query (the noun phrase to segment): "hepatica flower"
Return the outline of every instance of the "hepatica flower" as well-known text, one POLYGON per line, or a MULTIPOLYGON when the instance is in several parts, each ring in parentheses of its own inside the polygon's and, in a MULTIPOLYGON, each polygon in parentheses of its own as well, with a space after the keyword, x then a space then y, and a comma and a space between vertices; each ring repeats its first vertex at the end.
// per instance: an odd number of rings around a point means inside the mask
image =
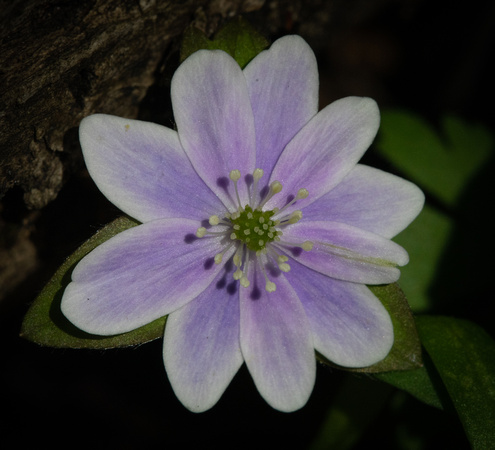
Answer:
POLYGON ((423 194, 416 186, 393 175, 357 163, 372 142, 380 124, 376 102, 368 98, 349 97, 337 101, 318 112, 318 77, 315 55, 301 38, 287 35, 252 60, 244 70, 225 52, 201 50, 193 54, 180 66, 173 77, 171 92, 177 131, 156 124, 97 114, 85 118, 80 125, 80 139, 87 167, 98 187, 111 202, 142 224, 118 234, 91 252, 77 264, 62 300, 62 310, 69 320, 84 331, 99 335, 123 334, 168 314, 164 338, 163 359, 170 382, 179 400, 192 411, 200 412, 214 406, 244 361, 261 395, 272 407, 287 412, 303 407, 312 391, 316 372, 315 349, 335 364, 348 367, 365 367, 384 359, 393 345, 393 328, 388 312, 365 285, 396 282, 400 267, 409 261, 405 250, 390 240, 416 217, 423 205, 423 194))

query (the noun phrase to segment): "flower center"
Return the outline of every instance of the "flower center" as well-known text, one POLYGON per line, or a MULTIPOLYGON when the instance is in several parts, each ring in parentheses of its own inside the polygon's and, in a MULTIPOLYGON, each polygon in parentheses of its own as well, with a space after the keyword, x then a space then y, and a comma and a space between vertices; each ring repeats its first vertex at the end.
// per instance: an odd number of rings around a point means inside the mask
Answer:
POLYGON ((275 214, 274 211, 261 211, 257 209, 253 210, 251 206, 247 205, 243 210, 232 215, 230 220, 232 224, 233 233, 231 235, 231 239, 236 239, 244 243, 248 249, 255 251, 260 251, 265 249, 267 243, 275 241, 281 232, 274 227, 278 225, 278 221, 271 220, 271 217, 275 214))
POLYGON ((200 226, 196 233, 196 237, 212 236, 229 238, 222 252, 215 255, 214 260, 216 264, 220 264, 225 254, 234 244, 237 248, 232 261, 237 268, 232 277, 244 287, 248 287, 250 283, 244 269, 248 258, 256 258, 262 271, 266 281, 265 289, 269 292, 276 291, 276 284, 269 280, 265 266, 274 262, 281 272, 290 272, 290 266, 287 262, 290 258, 281 252, 283 247, 300 247, 306 251, 312 250, 313 242, 307 241, 301 243, 285 242, 281 238, 283 234, 281 228, 299 221, 302 217, 302 212, 297 210, 288 215, 282 212, 298 200, 308 197, 307 189, 299 189, 296 196, 281 209, 263 210, 264 205, 276 194, 282 190, 282 184, 277 181, 271 182, 267 195, 258 201, 258 181, 263 175, 263 170, 257 168, 253 174, 253 183, 249 192, 249 203, 243 207, 239 196, 237 183, 241 177, 240 170, 232 170, 228 176, 234 184, 235 194, 237 201, 237 210, 233 212, 226 212, 222 218, 216 215, 209 216, 209 224, 214 228, 210 230, 200 226))

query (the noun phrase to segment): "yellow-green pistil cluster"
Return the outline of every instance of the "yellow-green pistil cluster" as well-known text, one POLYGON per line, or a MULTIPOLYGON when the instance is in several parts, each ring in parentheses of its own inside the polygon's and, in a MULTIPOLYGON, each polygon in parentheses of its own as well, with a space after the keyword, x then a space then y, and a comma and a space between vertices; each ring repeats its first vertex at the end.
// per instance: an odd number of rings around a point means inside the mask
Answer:
POLYGON ((261 211, 257 209, 253 209, 247 204, 243 211, 237 213, 231 216, 232 230, 231 239, 236 239, 244 243, 248 249, 255 251, 260 251, 264 249, 267 243, 272 242, 282 233, 274 228, 278 225, 278 221, 270 220, 275 211, 261 211))
MULTIPOLYGON (((263 272, 266 282, 265 289, 269 292, 276 291, 276 285, 269 280, 264 266, 270 259, 275 262, 281 271, 287 272, 291 269, 287 262, 289 258, 283 254, 279 254, 274 246, 268 245, 273 242, 284 244, 281 240, 283 233, 279 228, 299 221, 302 217, 302 211, 294 211, 289 215, 280 215, 283 211, 295 202, 308 196, 308 191, 300 188, 295 198, 281 209, 275 208, 273 210, 263 211, 263 207, 273 196, 282 190, 281 182, 275 181, 270 184, 268 195, 253 208, 256 201, 258 181, 263 175, 263 169, 256 169, 253 174, 254 183, 251 187, 249 202, 246 206, 242 206, 237 188, 237 184, 241 177, 240 170, 232 170, 228 176, 234 184, 238 207, 236 211, 231 213, 227 212, 222 218, 216 215, 209 216, 209 223, 213 226, 223 226, 228 229, 224 231, 210 231, 203 227, 198 228, 196 236, 201 238, 207 235, 229 237, 230 244, 226 244, 222 252, 215 255, 214 260, 216 264, 220 264, 225 253, 235 244, 236 250, 233 259, 234 264, 237 268, 233 274, 233 278, 240 281, 242 287, 248 287, 250 283, 244 268, 250 252, 258 259, 260 268, 263 272), (280 217, 275 220, 272 216, 280 217)), ((312 249, 313 243, 309 241, 298 243, 284 243, 291 246, 298 246, 307 251, 312 249)))

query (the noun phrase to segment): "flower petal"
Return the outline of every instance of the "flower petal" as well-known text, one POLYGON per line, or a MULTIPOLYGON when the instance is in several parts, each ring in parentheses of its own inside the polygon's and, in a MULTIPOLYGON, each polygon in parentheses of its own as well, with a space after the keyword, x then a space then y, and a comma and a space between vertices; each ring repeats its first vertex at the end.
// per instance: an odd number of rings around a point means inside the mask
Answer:
POLYGON ((212 407, 219 399, 243 362, 239 338, 239 302, 238 283, 232 282, 232 274, 226 271, 219 274, 206 290, 195 299, 176 311, 170 314, 167 320, 164 339, 164 361, 169 380, 179 400, 189 409, 194 412, 202 412, 212 407))
POLYGON ((306 42, 298 36, 293 35, 281 38, 274 42, 270 48, 262 52, 251 61, 244 70, 250 96, 255 122, 257 149, 256 166, 264 170, 267 182, 275 163, 286 145, 303 126, 318 112, 318 91, 319 85, 316 59, 313 52, 306 42))
POLYGON ((304 188, 308 190, 309 195, 306 199, 298 201, 296 205, 288 210, 304 207, 315 201, 336 186, 353 168, 373 141, 379 126, 379 112, 375 101, 368 98, 348 97, 336 101, 327 106, 308 122, 298 134, 290 141, 277 162, 271 176, 270 182, 277 180, 282 183, 284 195, 279 194, 267 203, 267 208, 279 207, 285 204, 289 198, 293 198, 299 189, 304 188))
POLYGON ((420 212, 424 204, 424 194, 416 185, 396 176, 371 167, 358 164, 336 187, 315 202, 303 209, 303 217, 309 221, 328 220, 345 223, 380 235, 387 238, 391 238, 407 227, 420 212))
POLYGON ((79 131, 81 144, 88 171, 102 193, 121 210, 142 222, 162 218, 181 217, 199 219, 208 217, 216 211, 223 211, 223 206, 195 172, 181 146, 176 132, 160 125, 101 114, 86 117, 81 123, 79 131))
MULTIPOLYGON (((110 335, 126 332, 142 326, 179 308, 202 293, 223 267, 213 263, 213 257, 222 247, 218 238, 197 239, 194 234, 198 222, 186 219, 165 219, 151 222, 129 229, 115 236, 98 247, 81 260, 72 273, 72 281, 65 290, 61 305, 63 314, 76 326, 89 333, 101 335, 110 335)), ((226 259, 233 253, 232 249, 226 253, 226 259)))
POLYGON ((288 279, 301 300, 312 328, 315 349, 328 359, 336 364, 346 367, 365 367, 381 361, 389 352, 393 344, 394 338, 393 327, 389 314, 381 303, 365 285, 346 282, 333 279, 296 263, 292 262, 288 279))
MULTIPOLYGON (((253 173, 256 159, 254 120, 245 78, 238 64, 229 55, 222 51, 214 51, 200 50, 192 55, 181 64, 175 73, 172 82, 171 91, 174 116, 177 124, 180 141, 195 169, 205 182, 231 211, 237 208, 233 186, 228 177, 231 170, 240 170, 242 177, 253 173)), ((240 182, 239 193, 244 206, 248 199, 246 182, 240 182)))
POLYGON ((379 284, 396 282, 400 275, 400 271, 394 266, 407 264, 408 260, 407 252, 399 245, 378 235, 342 223, 318 221, 314 222, 302 221, 285 229, 282 241, 276 245, 284 250, 297 261, 304 265, 333 278, 359 283, 370 284, 379 284), (305 241, 311 241, 314 245, 310 251, 303 251, 300 245, 305 241))
POLYGON ((255 261, 250 261, 247 271, 250 284, 249 288, 240 288, 241 314, 241 349, 248 368, 260 393, 269 404, 276 409, 287 412, 299 409, 306 403, 314 386, 316 367, 314 350, 308 322, 303 308, 295 292, 282 274, 276 280, 277 290, 269 294, 265 289, 264 277, 255 261))

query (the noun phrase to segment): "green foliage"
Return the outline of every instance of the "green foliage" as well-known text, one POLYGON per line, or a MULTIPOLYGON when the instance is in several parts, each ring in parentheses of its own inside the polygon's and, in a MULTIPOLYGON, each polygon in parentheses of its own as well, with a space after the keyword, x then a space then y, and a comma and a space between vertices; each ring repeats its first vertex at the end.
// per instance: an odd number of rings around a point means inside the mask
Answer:
POLYGON ((103 336, 97 336, 86 333, 72 325, 61 313, 60 304, 64 290, 69 283, 72 271, 78 262, 93 249, 115 235, 139 223, 127 217, 120 217, 110 223, 100 230, 82 245, 63 263, 32 304, 24 318, 21 330, 21 337, 44 346, 74 348, 89 348, 98 349, 130 346, 150 341, 162 336, 166 318, 162 318, 140 328, 124 334, 109 337, 103 336))
POLYGON ((416 369, 404 371, 397 371, 385 372, 374 374, 374 377, 409 393, 422 402, 440 409, 444 408, 443 403, 441 399, 444 389, 442 384, 432 382, 435 376, 432 371, 427 369, 426 365, 416 369))
POLYGON ((441 133, 438 132, 421 117, 406 111, 385 110, 382 114, 380 134, 377 145, 380 152, 409 178, 418 184, 448 206, 454 206, 458 200, 467 183, 476 173, 487 159, 493 146, 493 136, 484 128, 477 125, 470 125, 456 117, 448 115, 441 118, 441 133))
POLYGON ((473 449, 485 449, 492 448, 495 438, 495 341, 479 326, 469 321, 449 317, 437 316, 422 316, 417 318, 417 325, 421 340, 449 394, 473 449))
POLYGON ((263 50, 268 47, 269 43, 266 38, 259 33, 246 21, 241 17, 237 17, 225 25, 222 29, 218 31, 213 40, 208 39, 201 31, 193 26, 191 26, 185 31, 181 47, 180 62, 184 61, 188 56, 197 51, 202 49, 213 50, 222 50, 226 52, 234 58, 243 69, 250 60, 263 50))

